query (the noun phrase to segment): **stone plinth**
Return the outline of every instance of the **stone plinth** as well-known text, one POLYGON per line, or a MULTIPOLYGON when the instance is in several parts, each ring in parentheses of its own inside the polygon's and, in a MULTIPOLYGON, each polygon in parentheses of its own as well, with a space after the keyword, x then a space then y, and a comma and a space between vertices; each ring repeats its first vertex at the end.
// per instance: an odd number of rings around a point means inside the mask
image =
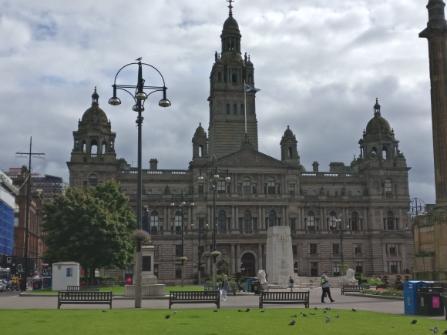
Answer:
MULTIPOLYGON (((143 283, 142 288, 142 297, 161 297, 166 295, 165 290, 164 292, 165 284, 152 284, 148 285, 143 283)), ((135 285, 125 285, 124 295, 127 297, 134 297, 135 291, 135 285)))
POLYGON ((269 227, 267 231, 266 264, 267 281, 271 284, 275 284, 287 287, 289 278, 290 276, 294 277, 293 264, 293 258, 291 236, 290 228, 287 226, 275 226, 273 227, 269 227))

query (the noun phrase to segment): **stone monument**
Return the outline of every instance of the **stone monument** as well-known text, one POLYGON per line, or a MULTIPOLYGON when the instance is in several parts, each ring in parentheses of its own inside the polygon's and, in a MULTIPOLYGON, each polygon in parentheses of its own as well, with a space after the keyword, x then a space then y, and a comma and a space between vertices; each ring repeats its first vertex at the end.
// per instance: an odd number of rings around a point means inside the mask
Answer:
POLYGON ((357 279, 355 277, 355 270, 351 268, 348 268, 346 272, 346 275, 342 277, 342 284, 351 285, 357 285, 358 283, 357 279))
MULTIPOLYGON (((142 248, 142 297, 158 297, 166 295, 164 289, 165 285, 163 284, 159 284, 158 280, 153 271, 154 249, 154 245, 143 245, 142 248)), ((125 290, 124 295, 127 297, 133 297, 135 293, 135 285, 125 285, 125 290)))
POLYGON ((274 226, 268 228, 267 233, 266 262, 267 277, 269 284, 275 284, 287 287, 288 281, 290 276, 294 277, 293 264, 293 258, 291 236, 290 227, 286 226, 274 226))

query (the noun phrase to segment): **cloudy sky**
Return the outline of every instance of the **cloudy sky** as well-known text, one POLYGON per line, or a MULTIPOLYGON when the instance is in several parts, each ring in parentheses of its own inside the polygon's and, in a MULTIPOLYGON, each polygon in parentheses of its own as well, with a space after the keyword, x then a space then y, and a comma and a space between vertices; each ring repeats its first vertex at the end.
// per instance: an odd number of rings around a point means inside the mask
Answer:
MULTIPOLYGON (((147 168, 149 158, 158 157, 159 168, 185 169, 192 156, 191 138, 199 122, 208 126, 209 73, 214 59, 214 51, 219 50, 222 25, 228 14, 225 0, 149 0, 143 1, 109 0, 105 1, 83 0, 72 1, 50 0, 0 0, 0 135, 0 170, 25 165, 26 159, 16 156, 14 152, 27 150, 29 136, 33 136, 34 150, 47 153, 45 159, 35 159, 34 164, 36 172, 62 176, 68 181, 67 163, 73 143, 72 132, 77 129, 77 122, 90 104, 93 87, 98 86, 100 105, 106 112, 117 135, 116 144, 117 155, 136 165, 136 135, 135 114, 130 109, 132 102, 123 96, 120 108, 107 105, 115 72, 123 65, 141 56, 145 61, 158 67, 165 77, 173 106, 168 109, 160 109, 155 98, 145 112, 143 157, 147 168)), ((349 164, 359 152, 358 142, 368 121, 372 117, 375 98, 379 96, 383 116, 390 122, 410 167, 410 189, 412 197, 421 197, 427 204, 434 201, 433 170, 427 42, 417 37, 427 22, 426 1, 416 0, 237 0, 234 12, 242 33, 242 49, 250 54, 255 67, 256 86, 262 89, 257 96, 257 112, 259 127, 259 149, 274 157, 280 158, 279 141, 288 124, 297 136, 302 163, 310 170, 313 161, 320 161, 320 170, 327 170, 330 161, 341 161, 349 164)))

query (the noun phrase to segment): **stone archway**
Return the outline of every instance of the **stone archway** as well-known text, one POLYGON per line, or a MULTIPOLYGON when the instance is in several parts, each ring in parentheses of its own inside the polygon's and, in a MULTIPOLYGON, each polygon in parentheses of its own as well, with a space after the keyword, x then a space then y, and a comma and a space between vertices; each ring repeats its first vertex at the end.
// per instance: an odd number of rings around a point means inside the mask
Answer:
POLYGON ((253 277, 256 276, 256 259, 253 253, 249 252, 247 252, 241 256, 241 266, 240 270, 242 275, 253 277))

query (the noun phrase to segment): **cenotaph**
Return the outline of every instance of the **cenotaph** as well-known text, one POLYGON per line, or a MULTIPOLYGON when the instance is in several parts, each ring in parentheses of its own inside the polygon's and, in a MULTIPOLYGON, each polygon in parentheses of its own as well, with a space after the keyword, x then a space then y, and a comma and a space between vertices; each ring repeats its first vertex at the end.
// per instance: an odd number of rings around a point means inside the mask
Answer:
POLYGON ((293 258, 291 236, 290 227, 286 226, 274 226, 268 228, 267 233, 266 260, 266 267, 267 279, 269 283, 287 287, 288 281, 290 276, 294 277, 293 258))

